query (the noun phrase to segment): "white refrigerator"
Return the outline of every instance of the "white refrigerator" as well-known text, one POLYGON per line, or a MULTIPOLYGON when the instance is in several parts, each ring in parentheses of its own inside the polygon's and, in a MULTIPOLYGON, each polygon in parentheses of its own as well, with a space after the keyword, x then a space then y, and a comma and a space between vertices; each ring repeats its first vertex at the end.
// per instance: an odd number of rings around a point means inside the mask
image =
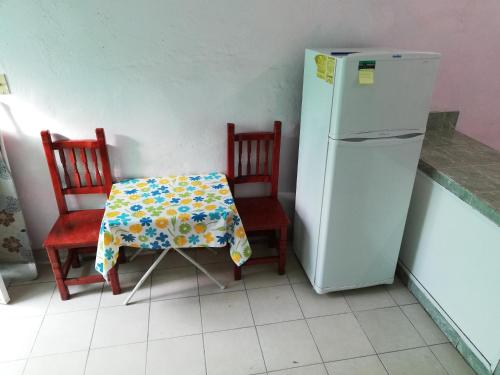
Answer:
POLYGON ((393 282, 395 270, 429 110, 430 101, 440 56, 435 53, 368 49, 319 49, 306 50, 304 72, 294 230, 294 250, 317 294, 393 282))

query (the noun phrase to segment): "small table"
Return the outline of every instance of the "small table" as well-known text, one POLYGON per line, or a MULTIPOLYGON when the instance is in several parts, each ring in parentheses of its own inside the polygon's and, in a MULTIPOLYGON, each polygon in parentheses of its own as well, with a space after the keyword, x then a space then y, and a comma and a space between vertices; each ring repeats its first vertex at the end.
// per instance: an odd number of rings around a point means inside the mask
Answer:
POLYGON ((160 262, 169 250, 174 250, 187 259, 223 289, 222 285, 200 265, 183 252, 181 248, 206 247, 222 247, 229 245, 231 258, 236 265, 241 266, 251 255, 251 249, 244 229, 239 216, 225 175, 220 173, 212 173, 201 175, 187 175, 123 180, 114 184, 108 199, 99 235, 95 267, 107 280, 107 272, 117 263, 120 246, 126 246, 136 248, 161 251, 160 255, 137 284, 123 304, 128 303, 133 295, 160 262))

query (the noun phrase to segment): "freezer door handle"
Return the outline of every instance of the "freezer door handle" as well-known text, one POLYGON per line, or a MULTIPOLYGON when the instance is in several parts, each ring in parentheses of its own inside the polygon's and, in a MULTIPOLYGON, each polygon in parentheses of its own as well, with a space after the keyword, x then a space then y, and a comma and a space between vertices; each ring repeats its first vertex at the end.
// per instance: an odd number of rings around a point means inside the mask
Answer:
POLYGON ((332 141, 336 141, 342 144, 353 144, 351 145, 357 144, 362 145, 360 144, 380 145, 392 143, 399 143, 397 144, 414 142, 418 141, 422 141, 425 135, 421 133, 412 133, 410 134, 401 135, 389 137, 369 138, 348 138, 339 140, 335 140, 331 139, 332 141))
POLYGON ((360 143, 382 143, 393 140, 402 140, 400 141, 406 140, 413 141, 423 139, 424 135, 421 133, 411 133, 407 134, 403 134, 390 137, 365 138, 350 138, 338 139, 337 141, 341 142, 360 143))

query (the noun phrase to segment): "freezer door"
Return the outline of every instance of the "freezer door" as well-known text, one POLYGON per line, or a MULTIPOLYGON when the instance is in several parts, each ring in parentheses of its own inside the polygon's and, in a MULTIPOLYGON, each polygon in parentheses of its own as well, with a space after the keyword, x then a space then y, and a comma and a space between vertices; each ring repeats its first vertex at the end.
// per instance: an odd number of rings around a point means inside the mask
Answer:
POLYGON ((329 140, 327 165, 316 269, 315 288, 319 293, 392 282, 399 252, 423 137, 419 135, 411 138, 401 139, 381 139, 353 142, 329 140))
POLYGON ((360 57, 356 55, 351 55, 345 58, 338 60, 329 137, 336 139, 341 139, 357 137, 369 137, 374 138, 416 132, 424 132, 427 120, 433 87, 439 60, 435 57, 426 59, 395 58, 391 59, 385 58, 377 59, 376 55, 372 57, 360 57), (373 84, 360 84, 359 79, 360 70, 369 61, 374 61, 373 84))

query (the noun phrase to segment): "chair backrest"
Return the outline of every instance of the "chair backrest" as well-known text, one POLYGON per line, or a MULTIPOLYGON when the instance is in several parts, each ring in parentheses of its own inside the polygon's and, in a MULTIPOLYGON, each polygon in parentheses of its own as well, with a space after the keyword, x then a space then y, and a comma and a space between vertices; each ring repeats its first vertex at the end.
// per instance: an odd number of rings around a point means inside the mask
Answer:
POLYGON ((48 130, 42 131, 41 136, 45 154, 47 160, 53 186, 59 211, 62 214, 68 212, 65 195, 74 194, 110 194, 112 183, 111 171, 103 128, 96 128, 96 139, 86 140, 61 140, 53 141, 48 130))
POLYGON ((269 183, 271 186, 271 197, 277 197, 278 189, 279 168, 281 133, 281 121, 274 121, 274 132, 257 132, 235 133, 235 126, 232 122, 227 124, 227 135, 228 139, 227 158, 227 175, 229 184, 234 195, 234 185, 246 183, 269 183), (237 145, 237 156, 235 160, 235 142, 237 145))

